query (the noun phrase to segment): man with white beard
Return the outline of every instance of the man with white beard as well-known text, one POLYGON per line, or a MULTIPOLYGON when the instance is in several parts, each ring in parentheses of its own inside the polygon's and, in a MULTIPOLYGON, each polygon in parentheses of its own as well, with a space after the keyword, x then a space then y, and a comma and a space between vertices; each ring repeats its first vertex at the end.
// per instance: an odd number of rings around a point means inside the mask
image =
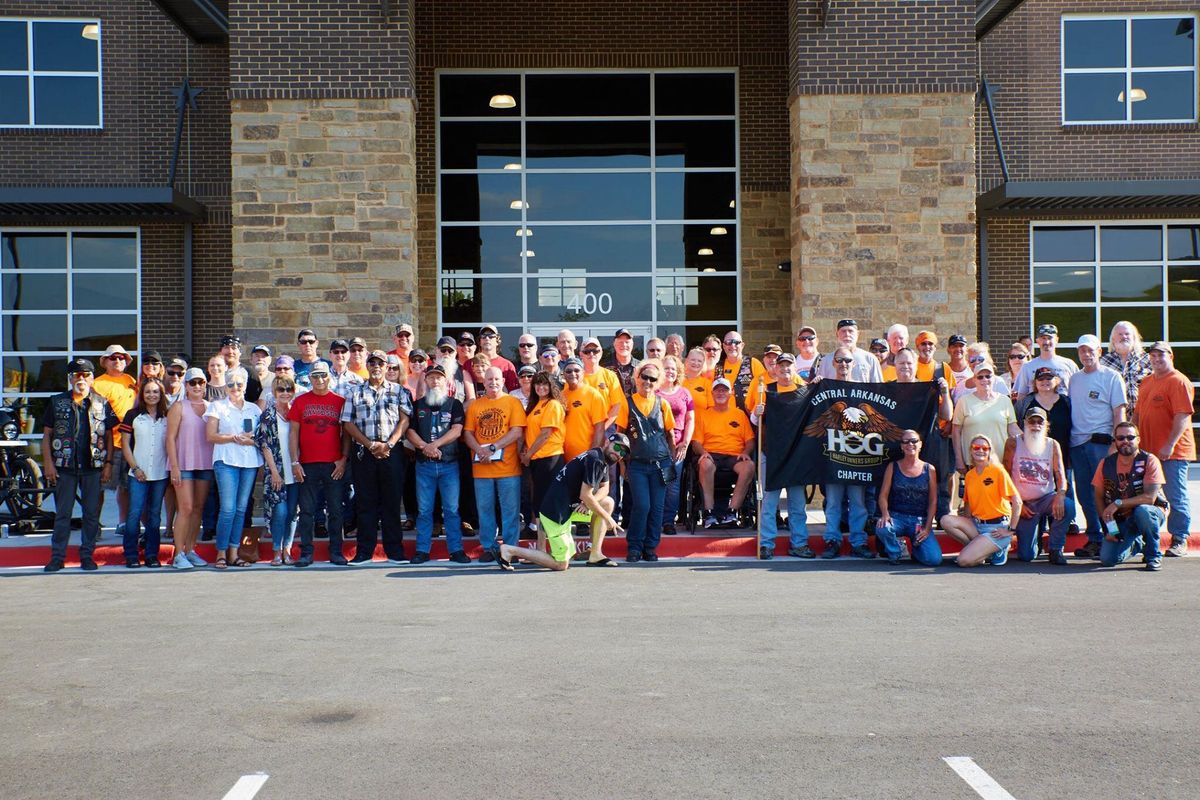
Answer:
POLYGON ((1049 563, 1062 566, 1068 563, 1063 552, 1068 527, 1075 517, 1075 501, 1067 495, 1067 479, 1062 452, 1058 442, 1049 437, 1049 422, 1045 410, 1032 404, 1024 415, 1024 436, 1009 438, 1005 446, 1003 461, 1021 497, 1021 513, 1016 529, 1018 544, 1018 558, 1023 561, 1033 561, 1037 552, 1036 540, 1040 533, 1040 522, 1044 515, 1051 514, 1049 563))
POLYGON ((411 563, 420 564, 429 560, 432 543, 434 499, 440 492, 449 559, 457 563, 471 563, 463 550, 461 522, 459 511, 460 479, 458 463, 459 443, 465 419, 463 404, 449 395, 448 381, 443 367, 436 364, 427 369, 424 376, 426 387, 424 396, 414 404, 411 426, 406 435, 416 451, 416 479, 418 508, 416 552, 411 563))
POLYGON ((458 398, 465 404, 469 399, 473 399, 473 382, 469 380, 464 381, 464 373, 458 361, 455 341, 452 337, 444 336, 439 339, 433 361, 437 365, 441 367, 448 383, 448 392, 450 397, 458 398))

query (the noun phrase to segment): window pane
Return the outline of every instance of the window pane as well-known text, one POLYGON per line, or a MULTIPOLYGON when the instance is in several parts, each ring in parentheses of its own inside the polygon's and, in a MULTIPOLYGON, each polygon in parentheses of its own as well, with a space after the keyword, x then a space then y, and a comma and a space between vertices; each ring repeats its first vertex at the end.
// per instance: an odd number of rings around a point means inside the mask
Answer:
POLYGON ((488 117, 519 116, 521 99, 520 92, 520 78, 516 75, 489 74, 485 75, 447 75, 440 75, 439 112, 440 116, 463 116, 488 117), (512 108, 492 108, 489 103, 493 96, 508 94, 517 104, 512 108))
MULTIPOLYGON (((42 421, 46 408, 49 404, 50 398, 41 397, 13 396, 9 395, 3 398, 3 403, 19 403, 24 406, 17 413, 22 433, 42 434, 42 421)), ((40 463, 40 447, 33 447, 31 452, 40 463)), ((65 374, 62 382, 53 391, 58 392, 66 389, 65 374)), ((66 359, 64 355, 60 360, 65 368, 66 359)))
POLYGON ((520 322, 522 311, 522 278, 446 278, 442 282, 443 323, 474 323, 476 327, 485 321, 494 324, 520 322))
POLYGON ((67 357, 63 356, 7 356, 3 358, 3 388, 5 392, 61 392, 67 383, 66 366, 67 357))
POLYGON ((137 310, 137 275, 132 273, 77 273, 72 274, 73 292, 72 296, 73 308, 79 310, 137 310))
POLYGON ((1095 260, 1095 231, 1093 227, 1035 227, 1033 234, 1033 256, 1035 261, 1040 263, 1051 262, 1086 262, 1095 260))
POLYGON ((1126 116, 1123 94, 1125 89, 1125 74, 1103 73, 1101 74, 1068 74, 1064 76, 1065 90, 1064 96, 1065 110, 1065 120, 1070 121, 1124 121, 1126 116))
POLYGON ((700 321, 708 319, 734 319, 737 315, 737 285, 735 276, 711 277, 701 277, 694 274, 681 274, 673 276, 657 276, 655 289, 658 319, 664 321, 700 321))
POLYGON ((1159 72, 1155 73, 1135 72, 1132 78, 1134 87, 1142 89, 1146 95, 1146 99, 1132 104, 1133 120, 1191 120, 1195 118, 1195 76, 1192 71, 1186 72, 1159 72))
POLYGON ((607 226, 544 226, 531 228, 534 235, 527 239, 528 248, 537 255, 528 261, 528 268, 533 271, 580 269, 590 272, 651 272, 651 237, 649 225, 628 226, 624 225, 607 226))
POLYGON ((83 77, 48 77, 36 76, 34 80, 35 105, 34 122, 38 125, 95 126, 99 124, 99 83, 97 78, 83 77))
POLYGON ((657 173, 657 217, 661 220, 701 219, 732 220, 736 210, 730 205, 736 198, 737 191, 735 173, 657 173))
POLYGON ((85 38, 82 34, 85 23, 73 22, 34 22, 33 29, 34 69, 40 71, 67 71, 72 72, 97 71, 99 42, 93 39, 85 38))
POLYGON ((1143 300, 1161 302, 1163 298, 1162 271, 1161 266, 1112 266, 1104 265, 1101 271, 1101 301, 1134 301, 1143 300))
POLYGON ((1096 317, 1094 308, 1034 307, 1034 330, 1043 323, 1056 324, 1061 342, 1073 342, 1078 340, 1080 335, 1097 333, 1095 325, 1096 317))
POLYGON ((507 163, 520 163, 520 124, 516 122, 442 122, 441 127, 440 150, 441 167, 447 169, 491 169, 504 168, 507 163))
POLYGON ((1162 261, 1162 230, 1160 226, 1116 226, 1100 228, 1100 251, 1101 261, 1109 262, 1120 261, 1162 261))
POLYGON ((645 74, 565 74, 559 75, 531 74, 526 76, 527 116, 643 116, 650 114, 649 89, 650 76, 645 74))
POLYGON ((659 121, 656 126, 655 138, 656 166, 661 167, 735 167, 736 151, 734 121, 681 121, 677 122, 659 121))
POLYGON ((531 168, 613 168, 620 167, 649 168, 650 146, 650 122, 527 122, 526 129, 527 166, 531 168))
POLYGON ((41 310, 62 309, 66 308, 66 273, 57 274, 6 272, 1 278, 4 310, 41 310))
MULTIPOLYGON (((1200 300, 1200 266, 1168 266, 1169 302, 1194 301, 1200 300)), ((1200 308, 1196 308, 1194 312, 1200 315, 1200 308)))
POLYGON ((131 352, 137 352, 137 315, 113 314, 100 314, 96 315, 73 315, 74 337, 73 346, 75 350, 102 351, 112 344, 119 344, 131 352))
POLYGON ((1194 17, 1181 18, 1132 19, 1132 67, 1194 66, 1195 61, 1194 17))
MULTIPOLYGON (((1200 341, 1200 307, 1192 306, 1172 306, 1168 308, 1170 331, 1170 338, 1174 341, 1200 341)), ((1193 372, 1188 375, 1194 380, 1200 379, 1200 373, 1193 372)), ((1148 341, 1154 338, 1142 331, 1143 337, 1148 341)))
POLYGON ((532 174, 527 176, 527 189, 530 207, 527 213, 530 220, 582 220, 649 219, 650 173, 532 174))
POLYGON ((3 239, 3 246, 0 250, 0 265, 5 269, 66 269, 67 259, 66 245, 67 237, 62 233, 45 234, 37 233, 23 233, 19 234, 4 234, 3 239))
MULTIPOLYGON (((1110 332, 1116 323, 1124 320, 1134 323, 1145 341, 1149 342, 1163 338, 1163 308, 1160 304, 1152 307, 1101 307, 1101 332, 1110 332)), ((1107 342, 1107 334, 1103 338, 1107 342)))
POLYGON ((1200 260, 1200 225, 1188 225, 1184 226, 1168 226, 1168 259, 1176 261, 1183 260, 1200 260))
POLYGON ((737 255, 736 248, 736 227, 732 223, 718 226, 708 225, 659 225, 657 231, 657 266, 659 270, 678 270, 726 272, 736 272, 737 255), (713 229, 726 229, 726 234, 714 234, 713 229), (713 251, 711 255, 701 253, 703 247, 713 251))
POLYGON ((1037 267, 1034 272, 1034 302, 1095 302, 1095 280, 1093 267, 1037 267))
POLYGON ((136 235, 132 233, 75 233, 72 237, 72 260, 73 268, 79 270, 129 270, 138 268, 136 235))
POLYGON ((0 328, 3 337, 0 346, 5 351, 64 351, 68 349, 67 334, 67 316, 60 315, 4 314, 0 328))
POLYGON ((1200 347, 1181 347, 1173 345, 1174 355, 1174 364, 1175 368, 1194 380, 1200 375, 1200 347))
POLYGON ((578 273, 553 276, 543 273, 528 282, 529 318, 531 322, 567 322, 587 321, 591 322, 649 320, 651 313, 651 278, 599 277, 578 273))
POLYGON ((736 113, 735 105, 734 76, 730 74, 695 74, 661 73, 656 75, 655 102, 656 114, 675 116, 701 116, 732 115, 736 113))
POLYGON ((443 175, 441 179, 441 212, 443 221, 508 220, 519 221, 521 217, 521 195, 520 176, 516 174, 484 174, 480 175, 443 175), (517 208, 511 208, 514 201, 518 204, 517 208))
POLYGON ((520 253, 523 248, 523 239, 516 233, 521 229, 519 223, 512 226, 444 227, 441 232, 442 269, 447 272, 496 273, 518 273, 522 271, 520 253))
POLYGON ((0 23, 0 70, 28 70, 27 31, 26 23, 22 21, 5 21, 0 23))
POLYGON ((0 76, 0 124, 7 125, 29 125, 28 78, 24 76, 0 76))
POLYGON ((1065 68, 1111 67, 1124 67, 1126 51, 1126 22, 1123 18, 1111 20, 1069 20, 1065 22, 1063 35, 1064 63, 1065 68))

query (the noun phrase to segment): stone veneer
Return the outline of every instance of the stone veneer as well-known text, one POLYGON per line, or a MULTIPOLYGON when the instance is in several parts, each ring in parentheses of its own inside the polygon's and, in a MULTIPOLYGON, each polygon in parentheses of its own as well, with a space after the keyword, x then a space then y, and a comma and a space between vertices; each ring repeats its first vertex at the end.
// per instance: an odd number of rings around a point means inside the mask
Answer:
POLYGON ((296 330, 311 325, 324 343, 338 336, 363 335, 371 346, 390 345, 391 328, 398 319, 413 320, 416 277, 413 103, 409 98, 375 99, 233 100, 232 104, 233 324, 243 339, 294 348, 296 330))
POLYGON ((791 101, 792 161, 792 329, 808 323, 817 329, 826 350, 834 340, 836 320, 852 316, 859 321, 863 338, 882 335, 889 323, 905 322, 913 335, 921 328, 934 328, 944 336, 959 331, 971 338, 977 334, 977 272, 976 265, 974 96, 966 93, 795 96, 791 101))

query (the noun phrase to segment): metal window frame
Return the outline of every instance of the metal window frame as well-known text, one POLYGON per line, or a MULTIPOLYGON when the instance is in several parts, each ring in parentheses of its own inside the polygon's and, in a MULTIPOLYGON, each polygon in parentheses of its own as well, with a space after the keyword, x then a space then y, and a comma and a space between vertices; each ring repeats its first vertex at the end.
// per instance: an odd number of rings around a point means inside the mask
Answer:
POLYGON ((22 22, 26 25, 27 62, 25 70, 0 70, 0 77, 26 77, 29 120, 28 124, 0 124, 0 129, 75 130, 100 130, 104 128, 103 28, 102 21, 98 18, 52 17, 0 17, 0 22, 22 22), (97 44, 97 68, 95 72, 87 71, 51 72, 35 70, 34 65, 34 44, 33 33, 34 23, 96 24, 98 33, 97 44), (36 123, 36 95, 34 86, 36 77, 93 77, 97 79, 97 125, 78 124, 70 125, 45 125, 36 123))

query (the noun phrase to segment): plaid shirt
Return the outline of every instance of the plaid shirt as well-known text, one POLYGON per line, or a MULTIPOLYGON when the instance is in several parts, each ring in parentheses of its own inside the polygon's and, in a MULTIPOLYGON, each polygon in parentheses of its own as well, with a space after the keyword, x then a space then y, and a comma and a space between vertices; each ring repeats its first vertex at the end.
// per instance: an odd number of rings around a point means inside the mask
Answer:
POLYGON ((1132 354, 1130 358, 1123 363, 1121 357, 1116 353, 1111 351, 1102 355, 1099 360, 1100 364, 1117 371, 1125 382, 1128 405, 1126 411, 1126 418, 1131 419, 1137 400, 1140 381, 1152 372, 1148 354, 1144 352, 1136 355, 1132 354))
POLYGON ((400 424, 401 416, 410 416, 413 410, 411 396, 407 388, 395 383, 386 381, 376 390, 367 383, 354 384, 347 394, 341 417, 342 422, 353 422, 368 440, 375 441, 386 441, 400 424))

